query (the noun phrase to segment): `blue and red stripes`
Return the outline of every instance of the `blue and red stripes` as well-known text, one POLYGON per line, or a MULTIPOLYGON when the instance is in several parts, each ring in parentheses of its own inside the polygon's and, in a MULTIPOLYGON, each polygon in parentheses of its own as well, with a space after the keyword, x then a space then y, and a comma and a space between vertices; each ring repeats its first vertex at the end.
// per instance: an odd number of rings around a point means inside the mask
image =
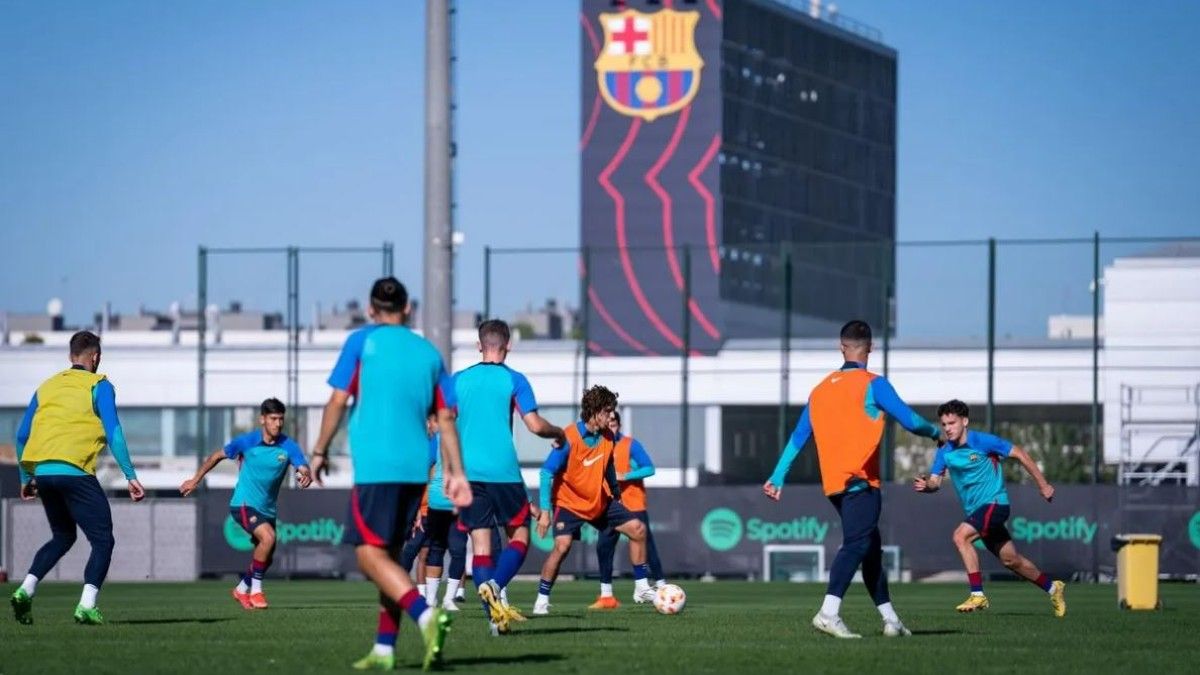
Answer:
POLYGON ((605 74, 606 88, 620 104, 635 109, 666 107, 681 100, 691 89, 695 74, 691 71, 638 71, 610 72, 605 74), (654 78, 658 80, 660 94, 658 98, 651 102, 642 101, 636 94, 638 84, 644 78, 654 78))

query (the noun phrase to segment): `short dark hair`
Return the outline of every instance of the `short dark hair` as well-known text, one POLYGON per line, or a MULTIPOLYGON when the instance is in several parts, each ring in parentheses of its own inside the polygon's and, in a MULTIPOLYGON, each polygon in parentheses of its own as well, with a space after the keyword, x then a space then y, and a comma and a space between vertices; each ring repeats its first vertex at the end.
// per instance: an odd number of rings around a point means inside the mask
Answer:
POLYGON ((621 423, 621 416, 619 412, 620 411, 614 411, 613 416, 613 418, 617 423, 619 426, 621 423))
POLYGON ((584 392, 581 403, 581 418, 586 421, 590 419, 597 413, 607 408, 616 408, 618 399, 618 394, 601 385, 594 385, 584 392))
POLYGON ((958 399, 954 399, 940 405, 937 410, 937 415, 939 418, 948 414, 952 414, 964 418, 969 418, 969 408, 967 404, 958 399))
POLYGON ((281 414, 286 414, 286 407, 279 399, 272 397, 264 400, 260 406, 260 415, 281 414))
POLYGON ((511 333, 509 325, 504 320, 494 319, 483 321, 479 326, 478 333, 480 343, 485 347, 494 348, 498 348, 506 346, 511 341, 511 333))
POLYGON ((99 351, 101 347, 100 337, 90 331, 85 330, 79 331, 72 335, 69 344, 70 357, 78 357, 89 351, 99 351))
POLYGON ((370 303, 374 310, 391 313, 396 313, 404 311, 408 304, 408 293, 405 287, 399 280, 392 276, 377 279, 372 286, 370 296, 370 303))
POLYGON ((840 333, 840 339, 844 342, 870 343, 872 339, 872 333, 869 324, 861 320, 851 320, 842 327, 840 333))

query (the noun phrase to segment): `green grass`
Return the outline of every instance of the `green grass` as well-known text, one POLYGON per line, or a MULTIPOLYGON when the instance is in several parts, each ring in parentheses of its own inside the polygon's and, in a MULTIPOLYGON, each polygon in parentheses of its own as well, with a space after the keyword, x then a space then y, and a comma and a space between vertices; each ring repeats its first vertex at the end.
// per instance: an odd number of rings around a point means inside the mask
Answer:
MULTIPOLYGON (((909 584, 893 586, 894 603, 915 635, 909 639, 885 639, 879 634, 880 622, 860 583, 851 590, 842 613, 849 626, 867 636, 863 640, 838 641, 815 633, 808 624, 824 592, 818 585, 685 582, 690 604, 680 616, 660 616, 627 600, 632 583, 618 583, 622 609, 609 613, 587 612, 597 584, 578 582, 555 587, 553 616, 515 625, 514 634, 498 639, 487 636, 482 611, 472 602, 463 607, 448 642, 446 670, 463 673, 517 672, 524 673, 632 672, 636 673, 863 672, 1108 672, 1133 669, 1150 673, 1194 671, 1195 636, 1200 633, 1200 590, 1194 585, 1162 585, 1163 611, 1134 613, 1118 611, 1114 586, 1069 585, 1069 614, 1062 620, 1052 617, 1047 597, 1027 584, 993 583, 987 588, 993 608, 978 615, 957 615, 952 608, 966 595, 962 585, 909 584)), ((226 582, 108 584, 100 600, 109 625, 101 627, 75 626, 70 617, 79 592, 76 585, 44 584, 36 594, 34 626, 19 626, 9 616, 0 621, 0 675, 40 672, 145 673, 347 672, 351 662, 367 652, 374 636, 376 609, 372 588, 367 583, 267 581, 271 610, 246 613, 229 596, 226 582)), ((397 651, 404 670, 420 667, 419 638, 412 622, 406 619, 397 651)), ((535 591, 533 584, 520 583, 511 589, 515 603, 529 611, 535 591)))

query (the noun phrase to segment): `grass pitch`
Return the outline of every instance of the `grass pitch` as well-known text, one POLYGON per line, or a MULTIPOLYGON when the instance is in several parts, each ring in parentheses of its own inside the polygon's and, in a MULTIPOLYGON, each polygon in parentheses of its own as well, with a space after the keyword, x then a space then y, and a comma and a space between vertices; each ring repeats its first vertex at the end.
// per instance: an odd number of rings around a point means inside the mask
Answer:
MULTIPOLYGON (((1051 673, 1137 671, 1150 673, 1195 672, 1195 640, 1200 631, 1200 589, 1194 584, 1161 586, 1162 612, 1123 612, 1117 609, 1115 586, 1068 585, 1068 617, 1054 619, 1047 596, 1026 583, 989 583, 990 610, 974 615, 958 615, 953 607, 967 595, 962 584, 894 584, 893 601, 915 636, 907 639, 882 638, 879 619, 860 583, 851 589, 842 612, 849 627, 865 635, 864 640, 840 641, 815 633, 808 624, 825 590, 820 585, 731 582, 682 584, 689 595, 688 608, 678 616, 662 616, 629 600, 632 582, 617 583, 622 608, 613 612, 588 612, 599 586, 591 581, 556 585, 552 616, 532 618, 501 639, 488 637, 482 611, 475 602, 464 603, 447 644, 445 670, 460 673, 609 673, 892 672, 1051 673)), ((16 625, 8 608, 0 627, 0 675, 28 673, 165 673, 350 672, 349 664, 366 653, 373 641, 377 606, 368 583, 267 580, 270 610, 249 613, 236 605, 225 582, 108 584, 99 603, 109 624, 102 627, 76 626, 70 618, 80 590, 76 584, 44 584, 34 600, 34 626, 16 625)), ((418 670, 421 652, 415 624, 406 618, 397 647, 401 669, 418 670)), ((536 591, 534 583, 516 583, 510 590, 514 604, 529 612, 536 591)))

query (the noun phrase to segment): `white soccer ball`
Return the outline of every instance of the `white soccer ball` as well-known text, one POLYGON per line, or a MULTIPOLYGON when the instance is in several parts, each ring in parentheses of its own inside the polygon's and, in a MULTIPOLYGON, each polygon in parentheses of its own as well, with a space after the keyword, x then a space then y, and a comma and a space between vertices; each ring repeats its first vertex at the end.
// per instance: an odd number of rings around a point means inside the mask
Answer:
POLYGON ((673 584, 666 584, 656 590, 653 602, 655 608, 659 613, 667 615, 677 614, 683 610, 686 604, 686 594, 682 588, 673 584))

